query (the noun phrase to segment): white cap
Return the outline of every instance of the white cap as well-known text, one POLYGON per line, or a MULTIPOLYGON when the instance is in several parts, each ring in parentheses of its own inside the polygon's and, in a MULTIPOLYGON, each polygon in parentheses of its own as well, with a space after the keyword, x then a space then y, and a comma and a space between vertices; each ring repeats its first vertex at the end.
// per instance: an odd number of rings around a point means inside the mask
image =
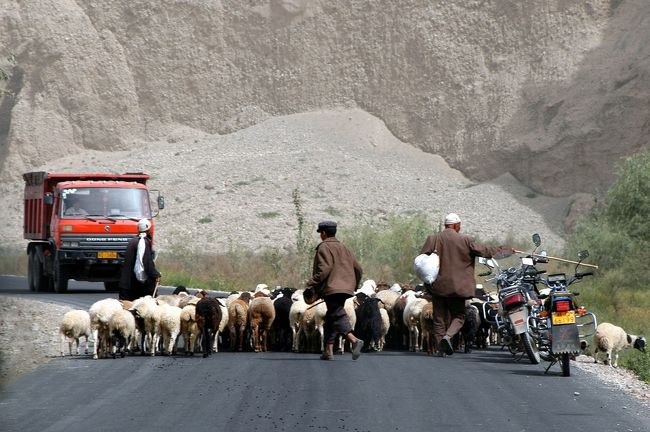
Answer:
POLYGON ((138 221, 138 231, 140 232, 144 232, 148 231, 151 227, 151 222, 147 219, 140 219, 142 220, 138 221))
POLYGON ((445 221, 444 224, 447 225, 451 225, 456 224, 461 222, 461 220, 459 216, 455 213, 450 213, 445 217, 445 221))

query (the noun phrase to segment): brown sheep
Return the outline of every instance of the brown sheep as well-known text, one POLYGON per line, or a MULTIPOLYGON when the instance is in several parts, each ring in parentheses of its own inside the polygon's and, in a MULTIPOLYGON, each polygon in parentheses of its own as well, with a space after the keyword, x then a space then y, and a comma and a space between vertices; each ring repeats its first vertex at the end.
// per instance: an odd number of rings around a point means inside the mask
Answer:
POLYGON ((249 323, 253 336, 254 352, 266 352, 268 349, 269 332, 275 318, 275 309, 272 301, 269 297, 263 296, 259 296, 256 294, 255 298, 250 302, 249 309, 249 323))
POLYGON ((248 314, 249 304, 252 298, 251 292, 244 292, 236 299, 232 301, 228 307, 228 313, 229 317, 228 321, 228 325, 230 332, 230 346, 233 351, 236 349, 243 352, 243 346, 245 337, 245 333, 248 322, 248 314))

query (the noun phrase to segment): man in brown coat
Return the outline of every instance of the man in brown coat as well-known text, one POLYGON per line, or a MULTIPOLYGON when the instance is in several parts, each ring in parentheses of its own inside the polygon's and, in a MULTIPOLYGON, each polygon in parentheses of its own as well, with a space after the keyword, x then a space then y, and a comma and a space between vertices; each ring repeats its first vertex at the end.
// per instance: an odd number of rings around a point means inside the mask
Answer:
POLYGON ((316 290, 325 301, 327 308, 324 327, 326 350, 320 357, 324 360, 331 360, 333 353, 333 347, 336 337, 341 334, 352 343, 352 356, 355 361, 360 355, 364 342, 354 336, 348 317, 344 309, 346 299, 352 297, 361 279, 362 269, 351 251, 335 238, 337 227, 336 222, 330 221, 319 222, 317 231, 320 235, 322 242, 317 246, 313 264, 312 276, 307 283, 307 287, 316 290))
POLYGON ((440 267, 438 276, 431 286, 426 288, 432 294, 434 311, 433 328, 434 337, 441 356, 453 354, 451 338, 459 332, 465 322, 465 300, 474 296, 475 290, 475 281, 474 276, 475 260, 476 256, 490 258, 494 255, 499 254, 506 256, 514 253, 514 249, 508 246, 490 247, 476 243, 471 237, 459 233, 461 225, 460 217, 456 213, 451 213, 445 217, 445 229, 436 235, 430 235, 419 253, 429 255, 434 252, 440 257, 440 267))

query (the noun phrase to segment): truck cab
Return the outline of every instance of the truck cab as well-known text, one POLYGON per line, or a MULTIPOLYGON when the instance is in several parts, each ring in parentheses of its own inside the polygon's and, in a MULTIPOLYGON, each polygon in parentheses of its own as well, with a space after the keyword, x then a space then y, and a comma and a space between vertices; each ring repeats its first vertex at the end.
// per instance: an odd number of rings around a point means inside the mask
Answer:
POLYGON ((25 212, 24 237, 30 240, 27 248, 29 285, 31 290, 66 292, 69 279, 104 282, 105 288, 110 291, 118 291, 118 284, 128 241, 138 235, 137 222, 141 219, 152 219, 164 205, 164 198, 158 193, 152 207, 152 193, 147 186, 148 175, 143 173, 117 175, 105 174, 52 174, 40 172, 25 174, 25 212))

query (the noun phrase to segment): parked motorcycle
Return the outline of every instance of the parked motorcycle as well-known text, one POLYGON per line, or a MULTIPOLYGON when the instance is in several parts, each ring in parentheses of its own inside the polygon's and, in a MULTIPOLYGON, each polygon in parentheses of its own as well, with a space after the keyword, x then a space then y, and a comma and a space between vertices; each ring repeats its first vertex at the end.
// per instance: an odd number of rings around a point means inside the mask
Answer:
POLYGON ((564 273, 551 274, 544 280, 539 280, 549 288, 548 294, 542 293, 539 298, 544 299, 544 310, 540 312, 538 320, 539 330, 538 344, 544 360, 550 362, 545 372, 546 374, 554 364, 560 363, 563 376, 570 376, 570 361, 571 357, 579 354, 581 349, 580 340, 594 334, 597 326, 596 316, 581 306, 577 305, 576 298, 580 293, 569 291, 569 286, 580 281, 586 276, 591 276, 594 272, 577 272, 578 268, 589 255, 587 250, 579 252, 574 276, 568 276, 564 273))
MULTIPOLYGON (((534 258, 534 252, 522 258, 520 268, 512 267, 502 271, 496 260, 480 258, 479 262, 490 268, 490 272, 480 274, 486 276, 492 274, 492 270, 496 270, 496 281, 499 307, 497 313, 493 315, 500 340, 513 354, 524 353, 533 364, 540 364, 540 356, 537 343, 539 333, 537 316, 541 306, 536 285, 539 274, 545 272, 535 269, 536 262, 544 262, 542 258, 534 258)), ((489 317, 490 305, 486 301, 484 315, 489 317)), ((542 241, 537 234, 534 239, 536 249, 542 241)))

